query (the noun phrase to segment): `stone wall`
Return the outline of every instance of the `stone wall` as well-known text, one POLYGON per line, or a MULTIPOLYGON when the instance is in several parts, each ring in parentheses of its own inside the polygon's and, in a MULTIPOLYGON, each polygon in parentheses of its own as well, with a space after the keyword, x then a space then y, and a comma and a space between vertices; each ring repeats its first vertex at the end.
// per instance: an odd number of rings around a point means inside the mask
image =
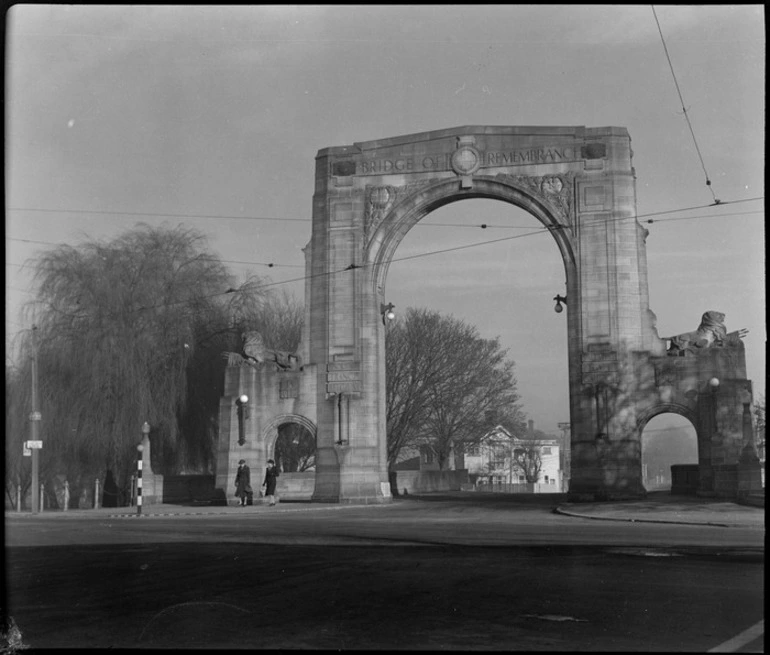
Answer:
POLYGON ((164 503, 179 504, 192 503, 196 501, 209 501, 214 497, 215 483, 215 475, 180 475, 168 476, 163 477, 163 489, 162 494, 164 503))
POLYGON ((695 464, 687 465, 671 465, 671 477, 672 481, 671 492, 672 495, 696 495, 699 484, 699 465, 695 464))
POLYGON ((722 464, 713 466, 714 494, 716 497, 734 499, 736 496, 738 484, 738 464, 722 464))
POLYGON ((436 492, 457 491, 461 490, 461 485, 469 483, 467 469, 447 471, 402 471, 390 472, 391 488, 395 487, 400 495, 406 494, 414 494, 430 492, 436 492))

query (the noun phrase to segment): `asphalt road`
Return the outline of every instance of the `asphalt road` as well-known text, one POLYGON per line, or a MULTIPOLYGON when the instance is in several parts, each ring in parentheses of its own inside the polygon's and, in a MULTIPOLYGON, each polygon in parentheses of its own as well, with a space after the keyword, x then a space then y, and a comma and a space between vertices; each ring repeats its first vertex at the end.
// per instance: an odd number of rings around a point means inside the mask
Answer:
POLYGON ((281 508, 277 511, 197 517, 91 518, 6 517, 7 604, 26 644, 36 648, 168 647, 173 648, 530 650, 553 651, 707 651, 722 646, 725 651, 763 652, 764 578, 764 530, 703 526, 605 522, 555 515, 548 501, 497 499, 469 502, 424 499, 371 507, 281 508))

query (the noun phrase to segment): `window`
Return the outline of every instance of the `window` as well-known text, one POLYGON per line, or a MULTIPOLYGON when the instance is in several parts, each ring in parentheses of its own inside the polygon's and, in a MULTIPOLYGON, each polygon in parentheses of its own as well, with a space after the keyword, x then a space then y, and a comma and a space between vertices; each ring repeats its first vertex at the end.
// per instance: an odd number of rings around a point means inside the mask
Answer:
POLYGON ((546 484, 549 483, 549 476, 547 475, 545 475, 544 479, 546 484))
POLYGON ((519 482, 521 483, 525 482, 525 476, 523 475, 519 475, 519 482))
POLYGON ((552 454, 550 446, 543 446, 542 449, 542 454, 545 455, 550 455, 552 454))
POLYGON ((556 481, 556 480, 552 478, 550 481, 551 486, 552 485, 555 485, 556 481))
POLYGON ((434 461, 434 453, 430 450, 426 449, 424 452, 424 460, 426 464, 432 464, 434 461))

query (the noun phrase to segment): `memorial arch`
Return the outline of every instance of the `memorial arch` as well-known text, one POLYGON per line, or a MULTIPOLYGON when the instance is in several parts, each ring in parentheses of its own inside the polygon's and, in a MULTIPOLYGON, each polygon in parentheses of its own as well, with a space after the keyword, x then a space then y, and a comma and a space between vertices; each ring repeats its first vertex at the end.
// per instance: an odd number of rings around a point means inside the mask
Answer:
MULTIPOLYGON (((253 389, 284 384, 296 377, 298 412, 315 424, 317 441, 314 502, 386 502, 390 500, 386 454, 384 324, 388 267, 401 240, 425 215, 446 204, 472 198, 489 198, 513 204, 535 216, 551 234, 565 264, 571 443, 571 494, 577 499, 637 497, 643 495, 640 434, 646 420, 672 402, 701 418, 695 422, 707 461, 701 486, 704 493, 713 492, 712 463, 736 461, 742 442, 740 396, 751 387, 745 376, 745 356, 741 339, 731 339, 697 357, 671 357, 655 328, 655 316, 649 308, 645 231, 636 219, 636 184, 630 137, 625 128, 466 126, 322 149, 317 153, 311 239, 306 249, 305 322, 298 370, 252 374, 253 389), (731 426, 723 430, 710 418, 717 404, 731 426), (718 397, 709 391, 708 380, 717 374, 724 379, 718 397)), ((255 407, 265 425, 280 408, 255 407)), ((234 449, 230 440, 227 449, 230 465, 245 450, 234 449)), ((244 379, 243 373, 232 372, 229 380, 244 379)), ((232 394, 242 392, 233 381, 232 394)))

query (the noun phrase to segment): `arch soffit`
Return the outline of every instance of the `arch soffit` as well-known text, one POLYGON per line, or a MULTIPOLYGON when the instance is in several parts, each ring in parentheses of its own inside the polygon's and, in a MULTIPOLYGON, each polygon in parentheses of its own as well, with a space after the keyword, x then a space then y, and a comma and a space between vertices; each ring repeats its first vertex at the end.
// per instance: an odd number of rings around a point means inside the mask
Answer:
POLYGON ((278 430, 281 425, 288 423, 295 423, 300 425, 307 429, 316 440, 317 426, 309 419, 301 415, 293 414, 283 414, 273 418, 263 431, 263 442, 271 451, 274 446, 274 442, 278 439, 278 430))
POLYGON ((551 233, 559 248, 567 274, 575 265, 575 249, 570 225, 561 224, 554 214, 538 196, 503 179, 474 175, 472 188, 460 190, 458 178, 443 179, 416 189, 390 209, 374 232, 367 246, 366 261, 373 265, 375 279, 378 289, 383 287, 389 263, 401 241, 412 228, 429 213, 447 204, 465 199, 480 198, 499 200, 518 206, 537 218, 551 233))
POLYGON ((696 413, 693 409, 682 404, 668 402, 670 403, 657 403, 641 412, 637 419, 637 429, 640 436, 648 422, 654 417, 664 413, 673 413, 684 417, 690 422, 697 433, 696 413))

